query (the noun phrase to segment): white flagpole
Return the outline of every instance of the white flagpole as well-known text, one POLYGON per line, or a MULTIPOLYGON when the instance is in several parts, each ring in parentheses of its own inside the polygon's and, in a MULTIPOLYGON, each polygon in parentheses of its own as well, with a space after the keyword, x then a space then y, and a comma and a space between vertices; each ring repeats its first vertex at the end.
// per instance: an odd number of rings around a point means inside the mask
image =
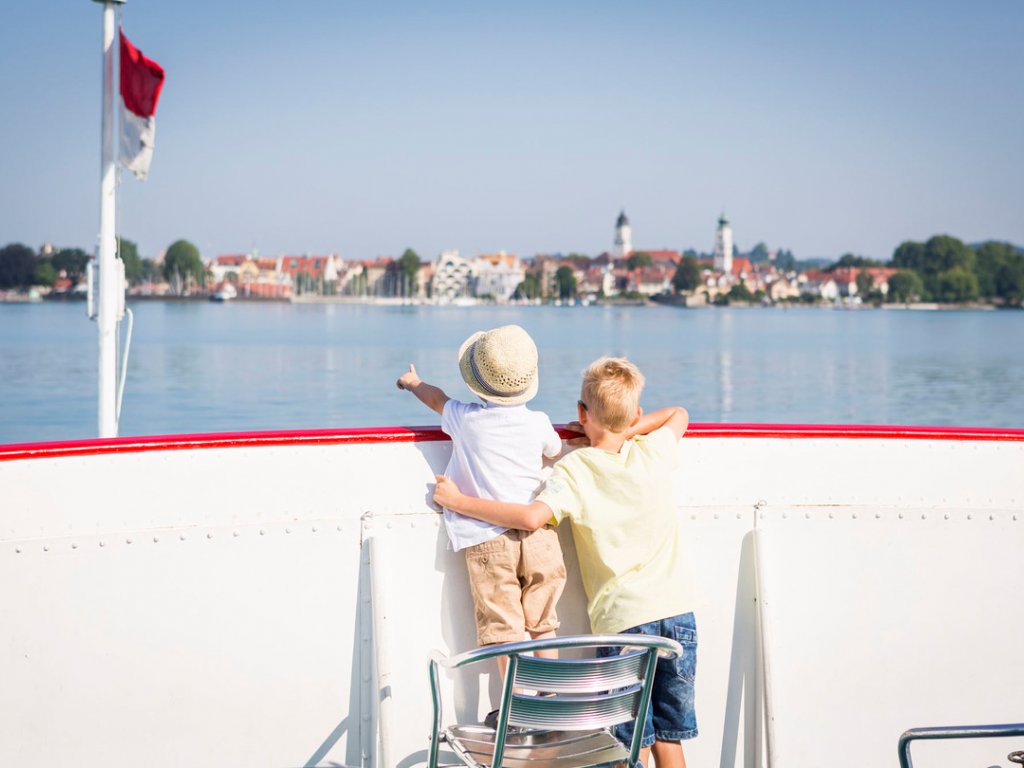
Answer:
POLYGON ((116 124, 114 105, 115 7, 125 0, 97 0, 103 3, 103 74, 101 164, 100 231, 97 286, 98 291, 97 320, 99 343, 98 370, 98 433, 100 437, 116 437, 118 430, 116 407, 117 379, 117 316, 119 303, 117 291, 122 290, 115 263, 116 244, 115 239, 116 182, 114 145, 116 124))

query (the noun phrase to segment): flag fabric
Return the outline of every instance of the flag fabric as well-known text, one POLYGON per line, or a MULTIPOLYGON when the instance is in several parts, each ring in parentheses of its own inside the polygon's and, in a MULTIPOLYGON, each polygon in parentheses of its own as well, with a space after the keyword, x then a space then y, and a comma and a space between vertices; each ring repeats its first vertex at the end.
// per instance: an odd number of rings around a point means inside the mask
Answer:
POLYGON ((145 180, 150 166, 155 140, 155 111, 165 77, 163 67, 145 56, 127 39, 119 29, 120 49, 121 136, 120 141, 120 162, 132 171, 138 179, 145 180))

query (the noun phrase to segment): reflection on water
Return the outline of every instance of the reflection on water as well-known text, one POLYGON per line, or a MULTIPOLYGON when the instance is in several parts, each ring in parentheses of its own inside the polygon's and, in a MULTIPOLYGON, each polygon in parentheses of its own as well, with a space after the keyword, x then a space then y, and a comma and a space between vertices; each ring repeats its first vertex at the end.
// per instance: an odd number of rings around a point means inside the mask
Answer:
POLYGON ((720 420, 727 421, 728 417, 732 410, 732 392, 733 388, 731 362, 731 353, 727 350, 722 350, 719 355, 720 376, 719 387, 719 392, 721 400, 720 413, 720 420))
MULTIPOLYGON (((1019 352, 1024 312, 931 312, 729 309, 685 310, 657 307, 491 307, 457 308, 338 305, 139 303, 121 426, 124 435, 260 429, 437 424, 437 416, 394 387, 395 378, 413 361, 422 376, 457 397, 469 397, 456 368, 458 345, 473 331, 510 323, 522 324, 538 341, 542 383, 534 406, 547 411, 557 423, 573 419, 582 369, 599 354, 627 355, 641 366, 649 380, 643 404, 647 410, 668 404, 686 404, 694 421, 967 425, 1024 427, 1024 363, 1019 352)), ((96 329, 78 304, 0 305, 0 442, 90 437, 96 431, 96 329)))

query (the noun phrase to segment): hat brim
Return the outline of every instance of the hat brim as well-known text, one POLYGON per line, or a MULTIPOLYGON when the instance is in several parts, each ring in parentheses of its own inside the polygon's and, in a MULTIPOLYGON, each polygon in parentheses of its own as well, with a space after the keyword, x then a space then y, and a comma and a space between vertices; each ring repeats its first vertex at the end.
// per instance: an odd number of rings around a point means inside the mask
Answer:
POLYGON ((459 366, 461 374, 467 386, 475 395, 488 402, 504 405, 516 405, 525 403, 534 398, 539 390, 539 374, 535 374, 532 381, 524 392, 513 396, 501 396, 490 393, 480 384, 473 371, 470 356, 473 344, 486 333, 481 331, 473 334, 462 344, 459 350, 459 366))

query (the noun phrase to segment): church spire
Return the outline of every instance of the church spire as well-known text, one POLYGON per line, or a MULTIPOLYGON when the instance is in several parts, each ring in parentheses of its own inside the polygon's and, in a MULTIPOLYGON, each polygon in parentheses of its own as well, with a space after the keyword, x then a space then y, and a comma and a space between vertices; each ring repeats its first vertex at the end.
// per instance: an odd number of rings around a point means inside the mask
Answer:
POLYGON ((616 223, 616 232, 613 249, 613 257, 619 259, 627 257, 632 250, 631 237, 631 228, 627 217, 623 209, 622 209, 616 223))

